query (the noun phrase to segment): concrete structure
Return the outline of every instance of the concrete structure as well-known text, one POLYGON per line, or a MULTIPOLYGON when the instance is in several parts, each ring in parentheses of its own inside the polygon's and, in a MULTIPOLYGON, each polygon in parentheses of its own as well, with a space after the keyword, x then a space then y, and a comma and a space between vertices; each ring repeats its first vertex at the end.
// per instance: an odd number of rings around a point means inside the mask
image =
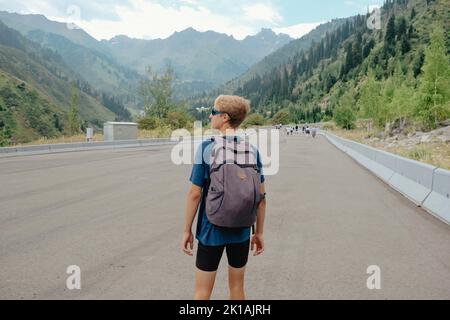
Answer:
POLYGON ((416 205, 424 207, 427 211, 450 225, 450 171, 441 169, 430 165, 409 159, 364 145, 350 140, 341 138, 327 132, 322 132, 332 144, 347 154, 360 164, 376 175, 382 180, 416 204, 416 205))
POLYGON ((116 122, 106 122, 104 125, 104 141, 109 141, 132 140, 137 140, 138 136, 138 123, 116 122))
POLYGON ((433 188, 431 193, 425 201, 423 206, 433 213, 440 216, 445 220, 450 222, 450 171, 441 169, 437 169, 434 173, 433 180, 433 188))
POLYGON ((14 147, 8 147, 0 148, 0 158, 11 157, 16 157, 32 155, 55 153, 76 152, 97 150, 106 149, 111 149, 130 148, 150 146, 156 145, 175 144, 171 139, 162 138, 160 139, 127 140, 117 141, 82 142, 42 145, 14 147))
POLYGON ((87 142, 91 142, 93 141, 94 133, 93 128, 87 128, 86 135, 86 140, 87 142))

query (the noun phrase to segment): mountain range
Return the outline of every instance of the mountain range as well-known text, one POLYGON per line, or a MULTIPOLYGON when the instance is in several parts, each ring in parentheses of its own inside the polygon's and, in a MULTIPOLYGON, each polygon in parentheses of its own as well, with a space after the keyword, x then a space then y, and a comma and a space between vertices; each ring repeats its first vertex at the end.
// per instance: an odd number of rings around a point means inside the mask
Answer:
POLYGON ((211 31, 199 32, 191 28, 180 32, 176 32, 167 39, 147 40, 131 39, 125 36, 117 36, 108 41, 101 42, 115 58, 125 65, 143 74, 147 65, 153 66, 156 72, 161 72, 167 63, 171 64, 180 80, 189 81, 200 81, 214 85, 219 85, 244 72, 261 59, 294 39, 286 35, 276 35, 271 29, 263 29, 254 36, 249 36, 242 40, 237 40, 230 36, 211 31))
POLYGON ((0 20, 11 28, 19 31, 27 37, 57 51, 70 67, 84 68, 79 72, 84 75, 87 81, 97 84, 97 88, 111 92, 129 91, 129 88, 123 88, 123 80, 127 83, 134 83, 140 76, 145 76, 146 66, 151 66, 154 71, 161 72, 169 62, 174 69, 179 83, 192 83, 203 84, 200 89, 208 89, 221 84, 241 74, 264 57, 293 40, 288 35, 282 34, 278 35, 269 29, 263 29, 257 34, 238 41, 231 36, 212 31, 200 32, 190 28, 180 32, 176 32, 168 38, 151 40, 133 39, 123 35, 117 36, 109 40, 98 41, 83 30, 76 28, 70 28, 64 23, 51 21, 42 15, 23 15, 15 13, 0 12, 0 20), (110 74, 116 78, 111 79, 110 74))
POLYGON ((153 71, 162 72, 169 63, 176 74, 175 95, 179 100, 216 89, 222 92, 233 91, 246 81, 256 75, 260 75, 294 59, 301 51, 307 49, 344 23, 345 19, 335 20, 320 26, 302 38, 295 40, 284 34, 277 34, 269 29, 263 29, 256 35, 238 41, 234 37, 212 31, 200 32, 191 28, 178 32, 165 39, 145 40, 119 35, 109 40, 98 41, 80 28, 69 28, 67 24, 48 20, 44 15, 23 15, 15 13, 0 12, 0 62, 3 79, 2 85, 19 100, 24 98, 24 90, 33 92, 46 114, 58 111, 58 118, 38 117, 48 130, 37 130, 27 127, 27 112, 19 112, 0 99, 3 106, 0 114, 5 120, 0 123, 0 129, 10 127, 8 136, 16 142, 24 142, 39 136, 52 136, 67 133, 68 115, 72 101, 74 85, 79 98, 80 116, 84 124, 100 128, 105 120, 131 120, 139 114, 144 105, 138 91, 140 82, 147 77, 146 67, 151 66, 153 71))

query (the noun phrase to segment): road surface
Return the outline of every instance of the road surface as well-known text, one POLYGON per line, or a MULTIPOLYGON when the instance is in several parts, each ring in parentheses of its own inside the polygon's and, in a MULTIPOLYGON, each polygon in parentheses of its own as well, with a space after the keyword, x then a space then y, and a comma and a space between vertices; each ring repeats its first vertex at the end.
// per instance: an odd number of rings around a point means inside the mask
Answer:
MULTIPOLYGON (((182 253, 179 247, 183 228, 185 197, 189 184, 190 166, 174 166, 170 160, 170 145, 144 148, 108 150, 30 156, 0 159, 0 299, 189 299, 193 297, 195 261, 182 253), (66 285, 66 270, 71 264, 81 267, 81 290, 67 290, 66 285)), ((250 257, 246 277, 247 299, 450 299, 450 227, 417 207, 326 141, 322 136, 316 139, 294 135, 281 144, 281 165, 278 175, 267 177, 266 186, 268 199, 265 238, 267 251, 260 257, 250 257), (367 267, 377 265, 381 271, 381 290, 367 289, 367 267)), ((212 299, 227 299, 226 258, 224 254, 212 299)))

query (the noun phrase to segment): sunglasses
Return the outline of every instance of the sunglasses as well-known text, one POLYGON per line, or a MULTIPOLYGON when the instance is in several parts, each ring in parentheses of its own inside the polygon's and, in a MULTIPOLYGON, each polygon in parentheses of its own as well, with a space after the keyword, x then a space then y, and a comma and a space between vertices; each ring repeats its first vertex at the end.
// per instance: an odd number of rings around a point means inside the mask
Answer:
POLYGON ((216 107, 212 107, 211 114, 212 116, 221 115, 219 114, 223 114, 225 113, 221 112, 216 109, 214 108, 216 107))

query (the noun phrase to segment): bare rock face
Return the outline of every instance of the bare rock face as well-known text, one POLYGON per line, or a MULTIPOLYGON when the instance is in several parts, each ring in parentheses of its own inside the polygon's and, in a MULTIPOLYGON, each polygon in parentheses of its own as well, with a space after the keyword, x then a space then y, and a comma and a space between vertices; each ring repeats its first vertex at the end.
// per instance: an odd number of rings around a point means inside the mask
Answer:
POLYGON ((372 137, 370 140, 371 143, 374 143, 392 148, 399 146, 409 148, 411 148, 417 145, 422 144, 446 143, 450 143, 450 124, 449 126, 443 127, 430 132, 422 132, 420 131, 412 132, 406 135, 402 134, 397 134, 393 133, 389 134, 385 131, 377 137, 372 137))
POLYGON ((432 138, 431 135, 423 135, 420 140, 421 143, 428 143, 430 142, 432 138))
POLYGON ((450 119, 448 119, 441 124, 443 127, 450 127, 450 119))

